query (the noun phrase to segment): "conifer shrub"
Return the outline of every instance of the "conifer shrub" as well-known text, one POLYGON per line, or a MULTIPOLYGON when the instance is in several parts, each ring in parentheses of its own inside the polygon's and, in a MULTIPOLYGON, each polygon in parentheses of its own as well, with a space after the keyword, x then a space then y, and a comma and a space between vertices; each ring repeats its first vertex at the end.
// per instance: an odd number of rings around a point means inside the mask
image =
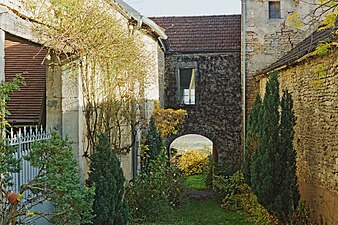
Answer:
POLYGON ((160 155, 164 150, 164 144, 156 125, 156 121, 155 121, 154 117, 151 117, 149 124, 149 126, 146 134, 143 139, 141 154, 141 165, 143 170, 147 170, 150 162, 156 159, 156 157, 160 155))
POLYGON ((291 216, 298 206, 299 196, 296 173, 296 153, 292 143, 294 134, 295 117, 292 107, 292 101, 290 93, 285 90, 281 101, 280 99, 279 92, 278 73, 273 73, 270 77, 267 83, 263 102, 259 107, 259 100, 255 103, 256 105, 251 112, 251 119, 254 115, 253 122, 248 127, 251 135, 247 140, 247 146, 250 150, 245 152, 252 155, 246 156, 246 164, 244 164, 244 170, 250 181, 251 186, 259 201, 269 212, 277 216, 281 222, 287 223, 291 216), (252 146, 250 142, 254 139, 256 143, 252 146))
POLYGON ((91 222, 95 225, 117 225, 115 224, 123 225, 127 224, 129 217, 128 205, 124 199, 124 186, 125 180, 119 159, 117 157, 113 152, 106 134, 100 134, 98 137, 98 141, 95 152, 91 157, 89 177, 86 184, 90 187, 95 187, 95 198, 93 206, 93 209, 95 216, 91 222))
POLYGON ((250 168, 252 164, 253 160, 253 154, 255 151, 257 147, 259 140, 259 134, 261 122, 260 113, 261 108, 261 104, 262 104, 260 96, 257 96, 250 112, 248 118, 246 137, 245 149, 244 153, 243 170, 245 182, 250 185, 251 185, 251 170, 250 168))
POLYGON ((188 176, 192 175, 201 174, 207 171, 209 162, 208 155, 209 154, 205 153, 195 150, 191 150, 184 153, 177 161, 178 167, 182 172, 184 175, 188 176))

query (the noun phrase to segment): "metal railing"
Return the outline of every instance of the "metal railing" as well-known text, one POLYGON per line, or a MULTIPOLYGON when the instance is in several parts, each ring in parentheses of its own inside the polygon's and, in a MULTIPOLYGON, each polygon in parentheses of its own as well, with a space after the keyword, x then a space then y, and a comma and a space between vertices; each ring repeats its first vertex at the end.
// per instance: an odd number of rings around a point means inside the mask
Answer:
MULTIPOLYGON (((6 145, 16 148, 14 155, 16 159, 21 159, 21 170, 17 173, 9 173, 12 178, 12 186, 8 187, 13 192, 19 193, 20 187, 25 184, 27 184, 35 178, 39 174, 39 169, 31 166, 30 162, 24 159, 23 157, 29 154, 32 150, 33 143, 36 142, 51 139, 51 132, 49 132, 40 127, 34 126, 36 127, 25 127, 17 129, 16 130, 12 129, 5 139, 6 145)), ((45 213, 53 211, 53 203, 49 201, 45 201, 39 204, 32 206, 29 204, 35 204, 28 201, 26 207, 33 207, 29 210, 45 213)), ((18 217, 17 219, 23 222, 28 224, 45 225, 53 225, 47 221, 46 218, 42 217, 36 215, 31 217, 18 217)), ((23 198, 29 199, 35 196, 32 192, 28 190, 23 193, 23 198)))
POLYGON ((29 161, 24 160, 23 157, 30 153, 33 143, 37 141, 48 140, 51 136, 51 132, 48 132, 41 127, 34 126, 36 127, 32 127, 26 128, 28 127, 19 128, 16 133, 12 128, 5 140, 7 145, 16 148, 15 159, 21 159, 21 169, 19 173, 12 173, 11 176, 13 179, 13 186, 11 187, 12 191, 18 192, 22 184, 26 184, 32 180, 36 176, 38 172, 38 168, 35 168, 31 166, 29 161))

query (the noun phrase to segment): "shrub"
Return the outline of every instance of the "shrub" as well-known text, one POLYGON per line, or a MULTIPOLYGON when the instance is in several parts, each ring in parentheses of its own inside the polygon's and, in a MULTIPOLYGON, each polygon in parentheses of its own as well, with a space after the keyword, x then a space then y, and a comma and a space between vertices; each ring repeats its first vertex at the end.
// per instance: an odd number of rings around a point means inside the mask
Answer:
POLYGON ((119 159, 117 157, 112 150, 107 135, 101 133, 98 137, 98 142, 95 153, 91 157, 90 170, 89 177, 86 184, 90 187, 96 186, 95 195, 95 200, 93 206, 93 210, 96 216, 92 219, 93 224, 102 225, 100 224, 111 225, 117 224, 122 225, 127 224, 129 215, 128 210, 128 206, 124 199, 124 183, 125 181, 119 159))
POLYGON ((35 214, 45 217, 49 215, 53 216, 52 222, 56 224, 74 224, 89 223, 93 215, 92 207, 94 192, 94 188, 87 188, 82 185, 76 159, 74 157, 71 145, 72 143, 67 139, 63 139, 54 131, 50 140, 40 141, 33 144, 32 150, 24 159, 30 162, 33 167, 37 168, 40 172, 30 183, 21 187, 20 194, 27 190, 42 198, 23 197, 19 204, 20 211, 17 215, 24 214, 33 216, 35 214), (28 212, 26 207, 33 206, 45 200, 49 200, 53 202, 54 208, 53 212, 49 213, 41 212, 28 212))
POLYGON ((215 176, 213 186, 215 191, 219 196, 222 200, 222 208, 229 210, 244 210, 248 215, 248 220, 257 224, 264 225, 278 224, 277 219, 271 215, 269 213, 265 208, 258 203, 257 198, 251 190, 249 186, 244 182, 244 177, 241 172, 237 172, 231 176, 215 176))
POLYGON ((293 214, 291 218, 290 225, 313 225, 313 224, 310 217, 310 212, 308 208, 306 208, 305 203, 301 201, 300 200, 297 209, 293 214))
POLYGON ((206 172, 208 168, 209 159, 208 158, 208 154, 200 152, 196 150, 192 150, 185 153, 178 159, 178 168, 182 171, 184 175, 188 176, 192 175, 199 174, 206 172))
POLYGON ((169 165, 164 157, 160 156, 155 160, 150 161, 149 166, 147 171, 141 173, 137 178, 130 182, 126 190, 126 195, 133 220, 136 221, 153 221, 159 218, 164 214, 171 210, 176 206, 181 204, 185 199, 185 191, 184 178, 174 165, 169 165))
POLYGON ((141 161, 142 168, 143 170, 147 170, 149 163, 153 160, 164 151, 164 145, 161 137, 156 126, 156 125, 154 117, 151 117, 148 128, 147 133, 143 138, 142 142, 141 161))
POLYGON ((260 102, 256 100, 255 109, 257 113, 251 112, 251 118, 255 115, 256 125, 252 124, 252 134, 250 147, 256 148, 245 153, 253 153, 253 157, 246 155, 244 170, 246 173, 251 172, 249 177, 247 173, 246 179, 250 178, 251 186, 259 201, 267 210, 277 216, 282 222, 286 223, 298 206, 299 196, 296 173, 296 153, 293 147, 294 127, 296 119, 293 110, 291 96, 286 89, 281 100, 280 99, 279 92, 278 73, 272 73, 266 85, 266 92, 262 104, 258 110, 260 102), (250 165, 250 170, 247 169, 250 165))
POLYGON ((212 157, 209 157, 208 172, 206 183, 207 187, 212 188, 213 184, 213 181, 214 177, 219 176, 225 177, 232 176, 233 174, 237 172, 238 171, 231 167, 225 162, 224 161, 220 162, 214 162, 212 161, 212 157))

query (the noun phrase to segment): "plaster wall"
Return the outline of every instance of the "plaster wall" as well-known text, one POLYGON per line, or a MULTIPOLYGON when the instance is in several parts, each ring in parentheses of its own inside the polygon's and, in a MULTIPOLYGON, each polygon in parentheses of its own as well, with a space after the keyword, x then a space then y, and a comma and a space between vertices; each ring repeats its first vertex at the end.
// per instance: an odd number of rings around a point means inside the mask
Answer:
MULTIPOLYGON (((246 12, 246 21, 243 21, 243 28, 245 25, 246 39, 242 41, 242 45, 246 44, 246 48, 246 53, 242 52, 242 59, 244 54, 246 54, 246 68, 247 90, 247 106, 249 109, 255 98, 258 88, 257 84, 254 80, 253 76, 258 72, 281 57, 290 50, 298 43, 311 34, 316 28, 318 24, 305 25, 310 19, 309 14, 315 9, 316 5, 312 3, 318 2, 316 0, 302 1, 297 0, 293 1, 285 0, 280 0, 281 14, 281 19, 269 19, 268 0, 241 0, 246 2, 246 10, 242 9, 242 14, 246 12), (291 25, 288 19, 293 13, 298 13, 300 19, 304 21, 304 26, 298 29, 291 25)), ((243 35, 244 29, 242 29, 242 37, 243 35)), ((242 51, 245 49, 242 46, 242 51)))
MULTIPOLYGON (((338 206, 338 104, 338 63, 337 56, 332 54, 324 57, 317 57, 304 61, 293 67, 282 70, 279 74, 280 90, 287 88, 291 93, 294 103, 294 111, 297 118, 295 129, 294 146, 297 152, 297 172, 301 196, 306 202, 311 209, 312 216, 318 224, 333 225, 338 224, 338 216, 337 212, 338 206), (318 72, 318 64, 324 65, 324 76, 320 76, 318 72)), ((261 79, 262 83, 267 79, 261 79)))

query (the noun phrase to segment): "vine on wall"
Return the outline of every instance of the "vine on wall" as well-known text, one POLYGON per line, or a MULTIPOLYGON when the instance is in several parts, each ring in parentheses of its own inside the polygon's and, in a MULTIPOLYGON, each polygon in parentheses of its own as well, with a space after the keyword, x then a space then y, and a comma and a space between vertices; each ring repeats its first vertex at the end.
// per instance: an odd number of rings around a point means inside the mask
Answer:
POLYGON ((61 65, 61 59, 66 57, 70 61, 76 62, 73 67, 80 76, 84 101, 84 112, 89 146, 85 155, 90 155, 94 149, 98 133, 106 133, 113 146, 113 151, 125 153, 129 151, 132 144, 124 141, 126 136, 130 141, 130 132, 138 123, 138 106, 143 100, 143 91, 147 83, 145 79, 149 66, 148 57, 144 51, 142 42, 137 34, 131 35, 128 29, 128 22, 120 18, 116 10, 117 5, 113 2, 102 0, 51 0, 47 1, 33 0, 21 1, 24 10, 30 12, 29 20, 34 25, 34 30, 42 43, 48 49, 50 54, 55 54, 61 65))

